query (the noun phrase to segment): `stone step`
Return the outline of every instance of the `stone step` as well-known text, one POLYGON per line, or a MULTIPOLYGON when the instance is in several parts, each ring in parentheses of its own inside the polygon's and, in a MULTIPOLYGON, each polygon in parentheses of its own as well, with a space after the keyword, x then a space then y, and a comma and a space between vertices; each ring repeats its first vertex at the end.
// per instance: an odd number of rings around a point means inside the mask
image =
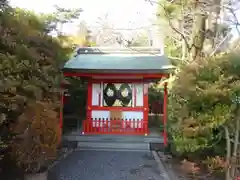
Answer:
POLYGON ((161 137, 140 136, 134 136, 120 135, 122 136, 114 135, 65 135, 63 138, 64 140, 71 141, 89 142, 100 142, 98 141, 105 142, 126 142, 124 143, 130 142, 147 143, 163 143, 163 138, 161 137))
POLYGON ((86 142, 78 142, 77 147, 80 149, 102 149, 115 150, 113 149, 122 150, 129 150, 144 151, 148 151, 150 150, 150 146, 149 143, 143 143, 145 142, 140 143, 132 142, 122 142, 106 141, 92 142, 88 142, 84 141, 86 142))
POLYGON ((76 148, 75 151, 108 151, 112 152, 113 151, 118 152, 116 151, 125 152, 123 151, 132 152, 150 152, 147 150, 148 151, 144 150, 130 149, 118 149, 114 148, 116 149, 110 148, 96 148, 98 149, 94 148, 90 148, 80 147, 81 148, 76 148))

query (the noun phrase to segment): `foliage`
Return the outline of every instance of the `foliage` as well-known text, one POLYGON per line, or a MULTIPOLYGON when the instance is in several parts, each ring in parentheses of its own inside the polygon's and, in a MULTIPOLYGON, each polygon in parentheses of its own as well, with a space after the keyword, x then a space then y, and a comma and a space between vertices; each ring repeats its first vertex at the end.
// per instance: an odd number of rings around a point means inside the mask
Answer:
POLYGON ((171 62, 174 66, 178 66, 181 62, 181 45, 173 39, 169 37, 166 37, 165 40, 165 46, 164 51, 168 56, 170 58, 171 62))
POLYGON ((186 172, 193 175, 197 175, 199 173, 200 169, 196 163, 188 161, 189 160, 184 159, 181 163, 181 168, 186 172))
POLYGON ((224 158, 220 157, 221 156, 218 156, 214 157, 207 157, 207 159, 203 161, 203 164, 207 165, 208 171, 213 172, 217 171, 221 171, 221 172, 227 168, 227 164, 224 158))
POLYGON ((149 102, 160 101, 164 100, 163 99, 163 86, 158 87, 158 84, 161 82, 154 82, 156 83, 152 83, 150 86, 148 94, 149 98, 149 102))
MULTIPOLYGON (((51 16, 49 15, 38 15, 32 12, 23 10, 18 8, 14 9, 10 7, 6 7, 0 11, 0 93, 0 133, 1 147, 3 147, 0 152, 1 155, 5 154, 13 142, 14 133, 10 132, 10 126, 14 125, 20 115, 24 112, 25 108, 31 102, 48 100, 49 101, 54 101, 56 106, 59 101, 59 95, 55 94, 59 91, 60 73, 58 68, 61 62, 66 59, 70 49, 68 48, 63 48, 58 39, 50 36, 49 33, 52 25, 51 16)), ((51 126, 48 128, 55 128, 51 126)))
POLYGON ((223 139, 221 127, 231 123, 234 118, 236 118, 236 105, 233 101, 240 94, 240 65, 239 56, 235 54, 226 54, 214 58, 210 58, 200 62, 193 62, 184 66, 182 66, 173 84, 171 92, 169 110, 169 120, 171 124, 169 130, 172 136, 174 145, 176 146, 177 151, 182 153, 199 151, 213 146, 223 139))
MULTIPOLYGON (((164 33, 166 36, 166 41, 168 46, 173 44, 174 50, 178 49, 178 54, 173 56, 177 59, 185 61, 186 60, 194 60, 201 59, 205 56, 207 56, 221 52, 227 49, 229 43, 231 38, 230 33, 231 31, 230 24, 219 20, 220 19, 221 11, 225 13, 226 18, 231 19, 232 16, 236 17, 235 13, 235 6, 239 5, 238 1, 233 1, 230 6, 227 1, 218 0, 214 1, 174 1, 160 0, 156 1, 152 0, 146 0, 152 3, 156 3, 158 6, 157 16, 160 25, 164 27, 164 33), (226 5, 229 7, 227 9, 221 8, 226 5)), ((236 18, 235 19, 234 24, 237 26, 238 23, 236 18)), ((171 49, 170 52, 166 51, 167 54, 171 53, 171 49)), ((170 49, 167 46, 166 49, 170 49)))
POLYGON ((132 41, 130 46, 133 47, 145 46, 149 46, 149 40, 148 36, 144 33, 139 33, 132 41))
POLYGON ((26 172, 39 172, 42 168, 46 168, 46 161, 56 157, 57 149, 58 144, 59 146, 60 136, 60 128, 58 125, 59 120, 56 112, 55 111, 56 105, 48 102, 35 102, 28 105, 23 114, 19 118, 16 124, 14 125, 13 130, 14 133, 19 135, 15 141, 14 141, 12 153, 16 156, 18 165, 21 167, 23 167, 26 172))
POLYGON ((56 11, 54 14, 54 15, 56 22, 63 24, 67 23, 68 22, 73 22, 74 19, 77 19, 80 15, 80 14, 83 10, 81 8, 69 9, 63 8, 56 5, 55 7, 56 11))
POLYGON ((87 37, 83 35, 80 35, 76 36, 71 36, 69 37, 69 41, 71 44, 75 44, 76 46, 85 47, 91 47, 96 46, 96 43, 92 41, 87 38, 85 38, 87 37))
MULTIPOLYGON (((79 107, 83 108, 86 107, 87 99, 84 97, 86 97, 87 89, 87 83, 78 77, 65 77, 65 81, 69 83, 63 86, 65 87, 63 87, 66 93, 70 95, 67 99, 64 106, 64 115, 67 115, 69 111, 74 114, 77 114, 77 117, 85 118, 85 112, 86 111, 82 110, 79 115, 79 107)), ((67 123, 66 121, 65 125, 67 123)))

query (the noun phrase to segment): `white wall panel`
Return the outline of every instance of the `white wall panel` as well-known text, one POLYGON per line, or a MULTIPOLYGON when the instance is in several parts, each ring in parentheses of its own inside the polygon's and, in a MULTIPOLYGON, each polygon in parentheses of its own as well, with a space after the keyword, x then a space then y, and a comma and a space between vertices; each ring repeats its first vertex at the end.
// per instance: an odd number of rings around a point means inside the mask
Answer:
POLYGON ((136 91, 135 89, 136 95, 136 106, 138 106, 142 107, 143 105, 143 84, 135 84, 136 91))
POLYGON ((95 106, 99 106, 99 102, 100 94, 101 91, 100 84, 92 84, 92 105, 95 106))

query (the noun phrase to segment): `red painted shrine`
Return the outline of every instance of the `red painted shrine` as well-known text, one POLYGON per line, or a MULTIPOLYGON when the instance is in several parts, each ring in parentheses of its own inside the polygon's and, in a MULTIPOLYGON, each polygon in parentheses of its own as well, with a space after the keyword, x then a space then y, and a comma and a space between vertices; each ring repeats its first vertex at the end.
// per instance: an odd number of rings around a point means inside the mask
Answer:
MULTIPOLYGON (((149 110, 148 103, 148 91, 149 83, 156 80, 159 80, 164 77, 168 78, 169 74, 172 69, 172 67, 167 58, 163 56, 160 50, 155 48, 150 47, 148 48, 121 48, 117 49, 103 48, 79 48, 73 57, 64 65, 63 72, 65 77, 76 76, 86 79, 88 83, 87 108, 87 118, 83 121, 82 130, 82 134, 131 134, 148 135, 148 114, 149 110)), ((165 82, 164 87, 163 116, 163 122, 166 127, 167 115, 167 85, 165 82)), ((167 143, 166 128, 164 128, 164 142, 167 143)))

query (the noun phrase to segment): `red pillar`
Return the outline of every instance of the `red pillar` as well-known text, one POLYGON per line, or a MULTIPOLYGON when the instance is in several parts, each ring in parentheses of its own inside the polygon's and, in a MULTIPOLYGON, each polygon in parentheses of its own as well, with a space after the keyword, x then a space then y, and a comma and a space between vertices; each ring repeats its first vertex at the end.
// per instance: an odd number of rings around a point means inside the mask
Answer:
POLYGON ((164 145, 167 146, 167 127, 166 129, 167 121, 167 102, 168 96, 167 87, 167 83, 164 83, 164 95, 163 110, 163 122, 164 130, 163 134, 164 138, 164 145))
POLYGON ((92 128, 92 82, 90 79, 88 82, 88 87, 87 102, 87 109, 86 120, 83 120, 83 129, 82 134, 90 133, 90 132, 92 128))
POLYGON ((87 103, 87 120, 91 121, 92 115, 91 116, 92 108, 92 82, 90 81, 88 81, 88 88, 87 103))
MULTIPOLYGON (((143 86, 143 104, 144 106, 143 119, 144 132, 145 136, 149 134, 148 123, 148 114, 149 110, 148 105, 149 107, 148 102, 148 89, 149 85, 146 83, 144 83, 143 86)), ((136 101, 136 98, 135 99, 136 101)))

